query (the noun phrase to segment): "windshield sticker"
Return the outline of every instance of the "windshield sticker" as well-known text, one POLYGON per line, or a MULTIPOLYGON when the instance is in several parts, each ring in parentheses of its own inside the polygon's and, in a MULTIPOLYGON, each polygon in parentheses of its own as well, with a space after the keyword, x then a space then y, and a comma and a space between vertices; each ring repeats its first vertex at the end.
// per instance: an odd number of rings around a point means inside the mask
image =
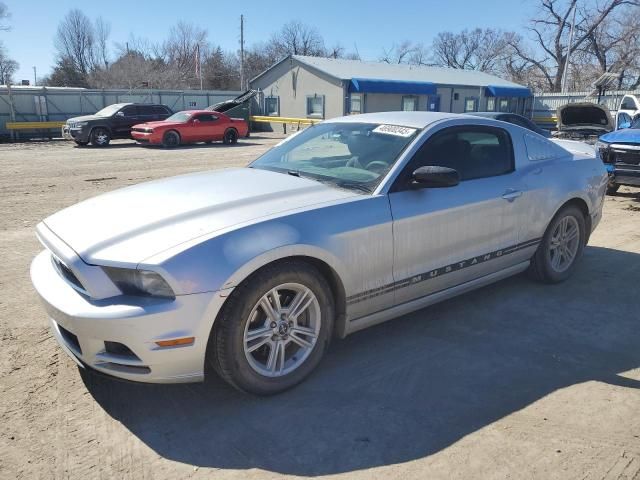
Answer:
POLYGON ((408 137, 415 133, 417 129, 413 128, 406 127, 394 125, 380 125, 371 131, 374 133, 377 133, 393 135, 403 137, 408 137))

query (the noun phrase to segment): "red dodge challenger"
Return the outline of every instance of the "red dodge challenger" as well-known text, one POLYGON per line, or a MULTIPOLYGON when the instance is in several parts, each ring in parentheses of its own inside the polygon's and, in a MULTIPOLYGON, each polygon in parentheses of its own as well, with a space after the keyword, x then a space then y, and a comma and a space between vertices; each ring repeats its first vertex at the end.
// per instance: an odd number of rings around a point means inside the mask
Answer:
POLYGON ((191 110, 176 113, 165 120, 140 124, 132 127, 131 135, 138 143, 162 145, 166 147, 173 147, 183 144, 201 142, 210 143, 214 141, 222 141, 226 144, 235 144, 239 137, 248 137, 248 126, 246 120, 231 118, 223 113, 201 110, 191 110))

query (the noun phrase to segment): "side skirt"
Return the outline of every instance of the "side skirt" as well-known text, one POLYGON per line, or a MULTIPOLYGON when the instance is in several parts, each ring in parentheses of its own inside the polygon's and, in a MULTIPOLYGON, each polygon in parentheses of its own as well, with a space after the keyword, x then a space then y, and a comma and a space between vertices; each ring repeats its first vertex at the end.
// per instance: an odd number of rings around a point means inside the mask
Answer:
POLYGON ((522 272, 528 268, 530 263, 528 260, 521 263, 462 284, 395 306, 369 315, 348 321, 346 327, 346 335, 415 311, 467 292, 490 284, 522 272))

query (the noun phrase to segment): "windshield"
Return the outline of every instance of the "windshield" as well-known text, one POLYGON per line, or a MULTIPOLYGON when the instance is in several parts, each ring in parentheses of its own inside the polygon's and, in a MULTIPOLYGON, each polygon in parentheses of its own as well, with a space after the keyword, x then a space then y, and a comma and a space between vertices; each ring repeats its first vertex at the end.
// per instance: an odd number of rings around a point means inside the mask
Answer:
POLYGON ((172 115, 166 119, 166 121, 171 122, 175 122, 184 123, 188 121, 191 116, 192 115, 186 112, 179 112, 172 115))
POLYGON ((356 123, 320 123, 286 139, 252 163, 249 167, 271 170, 309 178, 346 188, 367 191, 373 191, 393 165, 402 151, 408 146, 415 137, 418 130, 414 128, 391 125, 356 123))
POLYGON ((104 108, 96 113, 95 115, 101 117, 110 117, 123 107, 123 104, 113 104, 104 108))

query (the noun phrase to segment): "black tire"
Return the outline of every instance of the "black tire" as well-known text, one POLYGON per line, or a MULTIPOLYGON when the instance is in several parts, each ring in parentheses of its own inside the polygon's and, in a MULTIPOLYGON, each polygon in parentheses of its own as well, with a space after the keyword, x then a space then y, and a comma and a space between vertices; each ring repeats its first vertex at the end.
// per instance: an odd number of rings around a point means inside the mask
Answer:
POLYGON ((179 133, 174 130, 171 130, 166 132, 163 136, 162 144, 166 148, 174 148, 180 145, 181 139, 179 133))
POLYGON ((550 284, 562 282, 571 276, 575 268, 578 261, 582 255, 587 238, 585 224, 585 218, 583 212, 577 207, 573 205, 568 205, 560 210, 554 217, 550 223, 531 261, 529 269, 529 274, 535 279, 541 282, 550 284), (577 222, 579 235, 577 249, 573 258, 569 266, 563 271, 557 271, 552 267, 551 250, 552 235, 560 223, 567 217, 572 217, 577 222))
POLYGON ((609 184, 607 187, 606 192, 607 195, 615 195, 617 192, 620 186, 621 185, 610 183, 609 184))
POLYGON ((109 145, 111 139, 111 135, 108 129, 102 127, 98 127, 93 129, 90 136, 91 140, 91 144, 96 147, 105 147, 109 145))
POLYGON ((236 388, 242 391, 259 395, 270 395, 279 393, 293 387, 307 377, 319 364, 331 338, 334 319, 334 302, 329 285, 316 268, 302 261, 278 262, 262 268, 237 287, 225 303, 214 324, 207 350, 207 361, 222 378, 236 388), (291 282, 303 285, 314 293, 319 304, 321 315, 320 329, 315 345, 304 361, 294 370, 287 374, 276 377, 267 377, 255 371, 251 366, 245 354, 244 343, 244 332, 252 309, 265 293, 278 286, 291 282))
POLYGON ((87 146, 89 142, 87 141, 75 141, 78 147, 82 147, 87 146))
POLYGON ((234 128, 230 128, 225 131, 225 133, 223 139, 223 143, 228 145, 235 144, 237 143, 238 139, 238 132, 234 128))

